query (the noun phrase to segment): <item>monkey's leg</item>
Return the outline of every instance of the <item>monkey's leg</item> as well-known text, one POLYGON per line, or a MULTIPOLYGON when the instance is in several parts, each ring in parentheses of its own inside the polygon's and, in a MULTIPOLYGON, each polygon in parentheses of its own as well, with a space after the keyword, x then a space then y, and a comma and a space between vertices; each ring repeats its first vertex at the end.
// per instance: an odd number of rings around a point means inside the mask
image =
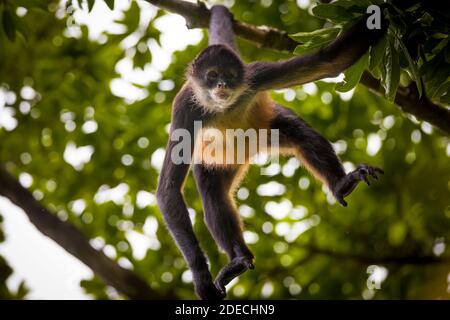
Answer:
POLYGON ((344 197, 350 194, 360 181, 365 181, 369 186, 368 175, 377 178, 376 173, 384 173, 381 169, 364 164, 359 165, 356 170, 346 174, 340 160, 333 149, 331 143, 318 133, 292 111, 284 107, 278 105, 276 108, 276 115, 272 121, 271 128, 280 130, 280 147, 287 147, 293 150, 295 155, 299 157, 302 161, 304 166, 317 178, 328 185, 336 198, 343 206, 347 205, 344 197))
POLYGON ((223 293, 225 293, 225 286, 233 279, 244 272, 249 269, 253 269, 253 255, 246 245, 243 237, 241 223, 233 201, 232 188, 238 183, 240 170, 245 168, 207 168, 202 165, 194 165, 193 171, 198 188, 202 199, 204 210, 206 223, 212 235, 221 248, 226 252, 230 259, 229 264, 224 267, 219 273, 215 282, 217 288, 223 293))

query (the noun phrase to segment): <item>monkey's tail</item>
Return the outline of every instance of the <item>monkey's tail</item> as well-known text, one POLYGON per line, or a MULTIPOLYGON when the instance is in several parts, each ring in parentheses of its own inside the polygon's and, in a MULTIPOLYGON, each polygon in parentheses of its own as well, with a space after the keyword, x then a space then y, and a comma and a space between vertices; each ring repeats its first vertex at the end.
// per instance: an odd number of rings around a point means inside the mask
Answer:
POLYGON ((237 52, 237 48, 235 42, 235 38, 233 28, 233 16, 227 7, 220 5, 216 5, 211 8, 211 14, 209 28, 209 45, 223 44, 227 45, 237 52))

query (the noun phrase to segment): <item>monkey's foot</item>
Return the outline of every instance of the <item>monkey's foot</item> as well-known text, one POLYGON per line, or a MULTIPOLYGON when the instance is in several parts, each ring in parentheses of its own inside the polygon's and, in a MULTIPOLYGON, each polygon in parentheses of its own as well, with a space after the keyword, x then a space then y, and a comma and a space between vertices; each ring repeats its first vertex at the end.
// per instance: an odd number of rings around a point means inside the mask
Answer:
POLYGON ((253 259, 246 257, 241 256, 237 257, 230 261, 230 263, 222 268, 215 280, 215 285, 220 292, 224 295, 226 295, 226 290, 225 286, 232 281, 232 280, 246 271, 250 269, 254 269, 253 259))
POLYGON ((347 203, 343 198, 347 196, 353 191, 360 181, 364 181, 367 185, 371 185, 370 184, 368 177, 371 176, 376 179, 378 179, 377 174, 378 173, 384 174, 384 171, 378 167, 370 166, 366 164, 360 164, 355 170, 349 173, 339 181, 337 183, 333 191, 335 197, 340 204, 347 207, 347 203))
POLYGON ((198 297, 203 300, 211 300, 216 301, 225 299, 225 294, 220 291, 215 285, 212 280, 211 276, 208 271, 202 274, 194 274, 194 278, 195 290, 198 297))
POLYGON ((214 283, 211 282, 209 283, 200 284, 197 288, 196 286, 196 292, 200 299, 205 300, 209 300, 216 301, 223 300, 225 297, 225 293, 218 289, 214 283))

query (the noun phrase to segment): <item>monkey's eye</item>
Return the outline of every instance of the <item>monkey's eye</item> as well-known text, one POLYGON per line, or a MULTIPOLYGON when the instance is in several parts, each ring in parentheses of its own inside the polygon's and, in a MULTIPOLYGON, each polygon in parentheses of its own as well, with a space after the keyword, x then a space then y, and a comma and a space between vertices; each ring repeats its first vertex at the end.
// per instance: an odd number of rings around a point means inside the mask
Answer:
POLYGON ((231 80, 236 78, 237 76, 237 72, 234 70, 228 70, 230 71, 226 71, 225 74, 225 78, 227 79, 231 79, 231 80))
POLYGON ((206 75, 206 76, 208 80, 216 80, 218 77, 218 72, 217 72, 213 70, 209 71, 208 71, 206 75))

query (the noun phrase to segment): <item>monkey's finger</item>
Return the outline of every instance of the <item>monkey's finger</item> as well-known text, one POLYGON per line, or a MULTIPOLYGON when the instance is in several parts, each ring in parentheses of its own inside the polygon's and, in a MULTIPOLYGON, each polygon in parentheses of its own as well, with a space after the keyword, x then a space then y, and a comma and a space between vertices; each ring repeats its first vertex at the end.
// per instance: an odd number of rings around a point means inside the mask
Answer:
POLYGON ((235 278, 247 270, 247 267, 242 263, 231 261, 229 264, 222 268, 217 277, 215 282, 219 283, 222 287, 226 286, 229 283, 235 278))
POLYGON ((226 289, 224 285, 218 281, 216 280, 214 284, 215 284, 215 286, 221 295, 224 297, 226 296, 226 289))
POLYGON ((378 178, 375 172, 373 171, 371 173, 370 171, 370 175, 375 179, 378 180, 378 178))
POLYGON ((370 183, 367 177, 367 175, 363 175, 363 177, 362 178, 365 183, 369 186, 370 186, 370 183))
POLYGON ((244 260, 243 262, 247 268, 248 269, 249 269, 253 270, 255 268, 253 263, 252 262, 248 260, 244 260))
POLYGON ((344 197, 338 197, 336 198, 337 200, 341 205, 345 207, 347 206, 347 202, 342 198, 344 197))
POLYGON ((384 170, 380 169, 382 168, 377 167, 373 167, 374 171, 379 173, 384 174, 384 170))

